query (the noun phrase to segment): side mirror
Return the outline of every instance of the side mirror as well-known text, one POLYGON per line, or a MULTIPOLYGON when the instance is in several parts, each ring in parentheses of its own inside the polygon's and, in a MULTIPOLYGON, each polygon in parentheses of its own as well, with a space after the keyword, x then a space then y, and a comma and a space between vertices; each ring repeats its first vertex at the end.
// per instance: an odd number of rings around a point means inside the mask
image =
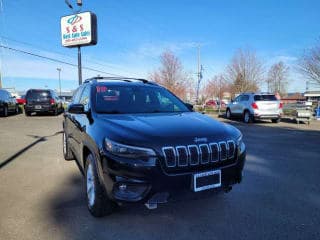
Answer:
POLYGON ((84 109, 84 105, 82 104, 72 104, 68 106, 68 111, 69 113, 78 114, 83 114, 85 113, 84 109))
POLYGON ((185 103, 185 106, 191 111, 193 111, 193 105, 189 103, 185 103))

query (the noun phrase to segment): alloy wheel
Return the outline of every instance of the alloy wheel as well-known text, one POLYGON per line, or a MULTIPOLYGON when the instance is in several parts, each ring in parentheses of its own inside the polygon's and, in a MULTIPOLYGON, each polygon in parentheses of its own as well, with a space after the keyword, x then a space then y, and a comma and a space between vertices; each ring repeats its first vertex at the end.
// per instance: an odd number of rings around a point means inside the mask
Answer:
POLYGON ((91 208, 94 204, 95 200, 95 188, 94 175, 93 170, 91 162, 87 168, 86 179, 87 185, 86 183, 87 189, 87 193, 88 203, 91 208))

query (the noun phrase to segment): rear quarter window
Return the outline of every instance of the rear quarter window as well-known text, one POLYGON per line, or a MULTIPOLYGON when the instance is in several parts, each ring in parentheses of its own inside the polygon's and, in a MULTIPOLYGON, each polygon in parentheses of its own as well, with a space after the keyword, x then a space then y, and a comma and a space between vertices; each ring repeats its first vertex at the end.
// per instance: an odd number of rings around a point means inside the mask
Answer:
POLYGON ((255 101, 277 101, 277 99, 275 95, 255 95, 254 98, 255 101))

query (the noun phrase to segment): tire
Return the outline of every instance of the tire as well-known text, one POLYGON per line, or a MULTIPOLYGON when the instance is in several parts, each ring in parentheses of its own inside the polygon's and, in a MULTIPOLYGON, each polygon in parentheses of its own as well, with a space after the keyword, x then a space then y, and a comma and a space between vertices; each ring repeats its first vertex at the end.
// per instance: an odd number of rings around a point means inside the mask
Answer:
POLYGON ((27 116, 31 116, 31 113, 29 111, 25 111, 25 115, 27 116))
POLYGON ((250 112, 246 110, 243 114, 243 122, 246 123, 251 123, 252 121, 252 117, 250 116, 250 112))
POLYGON ((226 112, 226 117, 227 119, 231 119, 231 113, 230 109, 227 109, 226 112))
POLYGON ((58 109, 59 108, 55 108, 54 112, 53 113, 54 116, 57 116, 59 114, 58 109))
POLYGON ((271 119, 272 123, 279 123, 280 122, 280 118, 276 119, 272 119, 272 121, 271 119))
POLYGON ((8 115, 8 107, 6 106, 4 106, 2 115, 3 117, 7 117, 8 115))
POLYGON ((115 208, 116 204, 109 199, 108 198, 103 187, 100 182, 98 176, 97 169, 93 154, 90 153, 86 158, 85 169, 85 183, 86 193, 87 205, 90 212, 94 217, 102 217, 111 214, 115 208))
POLYGON ((19 108, 18 104, 15 109, 15 114, 18 115, 20 111, 19 108))
POLYGON ((74 160, 74 157, 72 152, 69 147, 67 139, 65 132, 63 132, 63 138, 62 136, 63 142, 63 153, 64 159, 68 161, 73 160, 74 160))

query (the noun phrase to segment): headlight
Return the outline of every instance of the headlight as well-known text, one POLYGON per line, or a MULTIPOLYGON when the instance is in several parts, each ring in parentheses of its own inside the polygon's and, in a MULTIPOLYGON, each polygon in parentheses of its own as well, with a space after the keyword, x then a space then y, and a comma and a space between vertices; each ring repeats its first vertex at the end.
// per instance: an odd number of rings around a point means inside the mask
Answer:
POLYGON ((241 150, 242 146, 244 146, 243 139, 242 140, 243 135, 242 134, 237 138, 236 142, 237 140, 237 145, 239 153, 240 152, 242 152, 242 148, 241 150))
POLYGON ((152 149, 139 147, 131 146, 118 143, 115 142, 107 138, 105 140, 105 144, 106 150, 112 154, 113 154, 120 157, 136 159, 147 160, 151 157, 155 157, 156 153, 152 149))
POLYGON ((239 137, 238 137, 236 141, 237 141, 237 146, 241 146, 242 141, 242 137, 243 137, 241 133, 239 137))

